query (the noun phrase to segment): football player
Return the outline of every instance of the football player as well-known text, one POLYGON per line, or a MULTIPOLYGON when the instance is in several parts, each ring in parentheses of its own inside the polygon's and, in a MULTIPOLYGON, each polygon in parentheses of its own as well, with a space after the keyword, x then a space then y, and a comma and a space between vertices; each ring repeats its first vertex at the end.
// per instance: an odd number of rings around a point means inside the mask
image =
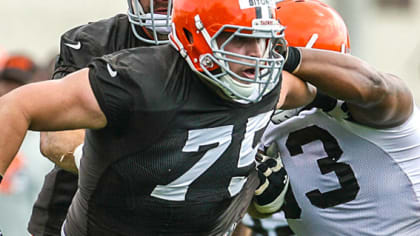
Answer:
MULTIPOLYGON (((172 1, 152 0, 141 0, 137 1, 128 0, 128 13, 117 15, 113 17, 74 28, 65 33, 61 38, 61 49, 54 70, 53 79, 61 79, 66 75, 85 67, 93 58, 98 57, 127 48, 164 44, 168 42, 167 34, 170 30, 170 13, 172 1)), ((45 182, 33 207, 31 218, 28 225, 28 230, 33 236, 54 235, 60 235, 60 229, 77 188, 78 176, 57 166, 45 177, 45 182)), ((66 165, 74 166, 73 155, 73 150, 83 142, 85 131, 81 130, 72 130, 74 131, 46 132, 41 132, 41 152, 47 157, 54 160, 59 160, 66 165)))
MULTIPOLYGON (((393 75, 377 71, 364 62, 355 67, 350 65, 351 70, 336 70, 334 75, 327 72, 333 70, 334 65, 343 65, 354 59, 350 56, 329 64, 323 63, 315 57, 305 57, 306 50, 302 49, 302 65, 293 73, 316 86, 320 92, 312 103, 291 117, 273 117, 275 123, 270 123, 263 137, 262 141, 265 147, 276 148, 290 180, 290 184, 282 206, 289 225, 297 235, 323 236, 328 235, 418 235, 420 231, 420 181, 418 177, 420 173, 420 115, 415 105, 410 91, 401 79, 393 75)), ((341 52, 345 52, 349 50, 347 31, 337 13, 323 3, 308 0, 304 1, 285 1, 280 4, 277 13, 284 25, 294 32, 285 33, 290 42, 301 40, 312 47, 341 52), (329 30, 333 27, 340 27, 341 31, 329 30)), ((278 182, 273 177, 283 179, 278 175, 270 176, 272 183, 278 182)))
MULTIPOLYGON (((294 0, 286 0, 277 3, 276 16, 285 27, 285 37, 289 46, 313 48, 342 52, 350 52, 350 45, 348 31, 344 21, 338 13, 333 9, 325 4, 315 0, 296 1, 294 0), (306 17, 293 17, 294 15, 306 17), (308 18, 312 21, 307 21, 308 18)), ((283 212, 279 212, 270 217, 264 218, 256 218, 247 214, 244 218, 241 225, 237 227, 237 236, 259 236, 263 235, 278 236, 285 236, 294 235, 293 231, 289 228, 283 212)), ((280 109, 275 112, 273 119, 277 124, 297 114, 303 108, 295 108, 287 110, 280 109)), ((288 80, 284 79, 283 83, 287 84, 288 80)), ((279 108, 284 108, 284 105, 280 104, 279 108)))
MULTIPOLYGON (((258 183, 256 176, 254 158, 259 140, 279 99, 281 71, 285 61, 285 50, 278 51, 277 45, 283 40, 283 28, 275 18, 274 6, 271 1, 262 1, 252 4, 248 1, 202 0, 176 0, 173 7, 171 44, 153 47, 141 47, 117 52, 91 61, 88 67, 68 75, 63 79, 42 82, 22 87, 0 98, 0 121, 6 127, 0 131, 0 174, 4 173, 17 150, 27 129, 40 130, 55 130, 87 128, 79 170, 79 184, 62 229, 62 235, 223 235, 231 230, 247 209, 258 183)), ((298 61, 291 60, 291 71, 298 61)), ((78 41, 69 44, 78 47, 78 41)))

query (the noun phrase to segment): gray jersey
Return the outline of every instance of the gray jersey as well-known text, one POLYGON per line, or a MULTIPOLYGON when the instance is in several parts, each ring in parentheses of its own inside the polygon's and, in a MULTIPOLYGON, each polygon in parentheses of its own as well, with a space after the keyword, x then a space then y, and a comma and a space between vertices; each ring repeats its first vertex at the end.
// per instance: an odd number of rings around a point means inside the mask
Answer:
POLYGON ((275 140, 279 148, 283 163, 290 177, 290 186, 284 207, 289 224, 297 235, 311 236, 340 235, 393 235, 420 235, 420 117, 418 109, 414 111, 410 119, 400 126, 387 129, 372 129, 346 120, 333 118, 320 110, 315 108, 303 112, 278 125, 270 124, 263 138, 263 145, 267 146, 275 140))

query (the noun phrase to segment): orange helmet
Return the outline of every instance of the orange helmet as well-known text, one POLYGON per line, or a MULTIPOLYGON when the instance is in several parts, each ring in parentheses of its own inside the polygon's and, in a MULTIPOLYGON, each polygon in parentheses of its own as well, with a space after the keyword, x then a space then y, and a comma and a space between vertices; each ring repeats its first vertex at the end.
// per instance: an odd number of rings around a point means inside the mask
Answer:
POLYGON ((192 69, 201 76, 220 88, 227 96, 236 101, 257 102, 277 85, 280 79, 280 73, 285 58, 274 50, 274 45, 279 41, 284 40, 283 33, 284 28, 275 17, 275 0, 256 1, 252 0, 176 0, 173 5, 172 26, 172 32, 169 36, 170 42, 186 60, 192 69), (224 46, 238 37, 266 39, 267 43, 263 57, 250 57, 226 51, 224 46), (245 64, 255 68, 255 80, 240 76, 229 69, 229 63, 245 64), (230 35, 226 41, 219 46, 216 42, 216 37, 222 33, 229 31, 230 35), (244 63, 231 57, 249 60, 251 63, 244 63))
POLYGON ((10 55, 7 59, 4 64, 3 70, 1 71, 0 78, 2 80, 13 81, 19 84, 25 84, 29 82, 33 77, 34 73, 35 73, 37 68, 35 64, 31 58, 25 55, 21 54, 13 54, 15 55, 10 55))
POLYGON ((336 51, 344 53, 349 53, 350 49, 349 34, 345 23, 341 16, 332 8, 326 4, 316 0, 286 0, 277 2, 276 15, 282 25, 286 26, 285 33, 285 37, 289 45, 289 46, 302 47, 308 47, 336 51))

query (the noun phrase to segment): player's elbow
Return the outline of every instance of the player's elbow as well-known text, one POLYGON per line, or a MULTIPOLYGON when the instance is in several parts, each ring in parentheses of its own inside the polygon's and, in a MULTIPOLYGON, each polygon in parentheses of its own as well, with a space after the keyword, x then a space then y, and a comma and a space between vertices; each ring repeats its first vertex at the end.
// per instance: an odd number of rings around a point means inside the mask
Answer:
POLYGON ((8 128, 17 132, 24 131, 26 132, 31 122, 31 117, 28 113, 26 108, 27 104, 20 98, 18 93, 14 90, 0 97, 0 121, 3 125, 8 126, 8 128))
POLYGON ((46 132, 41 132, 40 135, 40 151, 43 156, 49 158, 52 154, 52 148, 50 146, 48 138, 48 133, 46 132))
POLYGON ((61 155, 61 153, 57 150, 59 150, 56 144, 52 133, 48 132, 41 132, 40 135, 40 151, 42 155, 53 162, 57 162, 61 155))
POLYGON ((374 106, 383 102, 386 98, 392 92, 390 86, 386 82, 384 74, 379 72, 373 72, 366 74, 360 76, 364 77, 363 81, 365 81, 359 90, 358 102, 357 103, 361 106, 366 108, 374 106))

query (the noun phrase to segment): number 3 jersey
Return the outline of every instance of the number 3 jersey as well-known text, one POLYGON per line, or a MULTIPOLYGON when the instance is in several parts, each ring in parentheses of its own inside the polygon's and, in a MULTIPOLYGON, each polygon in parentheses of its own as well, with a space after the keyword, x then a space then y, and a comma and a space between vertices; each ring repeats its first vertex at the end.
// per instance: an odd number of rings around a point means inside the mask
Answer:
MULTIPOLYGON (((108 123, 104 129, 87 131, 80 168, 79 187, 69 211, 64 229, 65 235, 210 235, 235 197, 239 196, 248 176, 255 168, 254 159, 257 149, 257 145, 269 121, 279 95, 279 86, 256 104, 239 104, 222 99, 194 73, 176 50, 170 46, 162 46, 124 50, 94 61, 90 66, 90 84, 99 104, 107 119, 108 123)), ((255 188, 248 192, 249 202, 255 188)))
POLYGON ((308 236, 321 236, 332 235, 349 236, 360 235, 415 236, 420 234, 420 117, 417 107, 408 121, 397 127, 385 129, 375 129, 362 126, 350 121, 332 117, 318 109, 314 108, 303 112, 278 125, 270 123, 263 137, 263 146, 269 146, 271 142, 276 142, 284 165, 290 178, 290 187, 283 208, 290 226, 297 235, 308 236))

